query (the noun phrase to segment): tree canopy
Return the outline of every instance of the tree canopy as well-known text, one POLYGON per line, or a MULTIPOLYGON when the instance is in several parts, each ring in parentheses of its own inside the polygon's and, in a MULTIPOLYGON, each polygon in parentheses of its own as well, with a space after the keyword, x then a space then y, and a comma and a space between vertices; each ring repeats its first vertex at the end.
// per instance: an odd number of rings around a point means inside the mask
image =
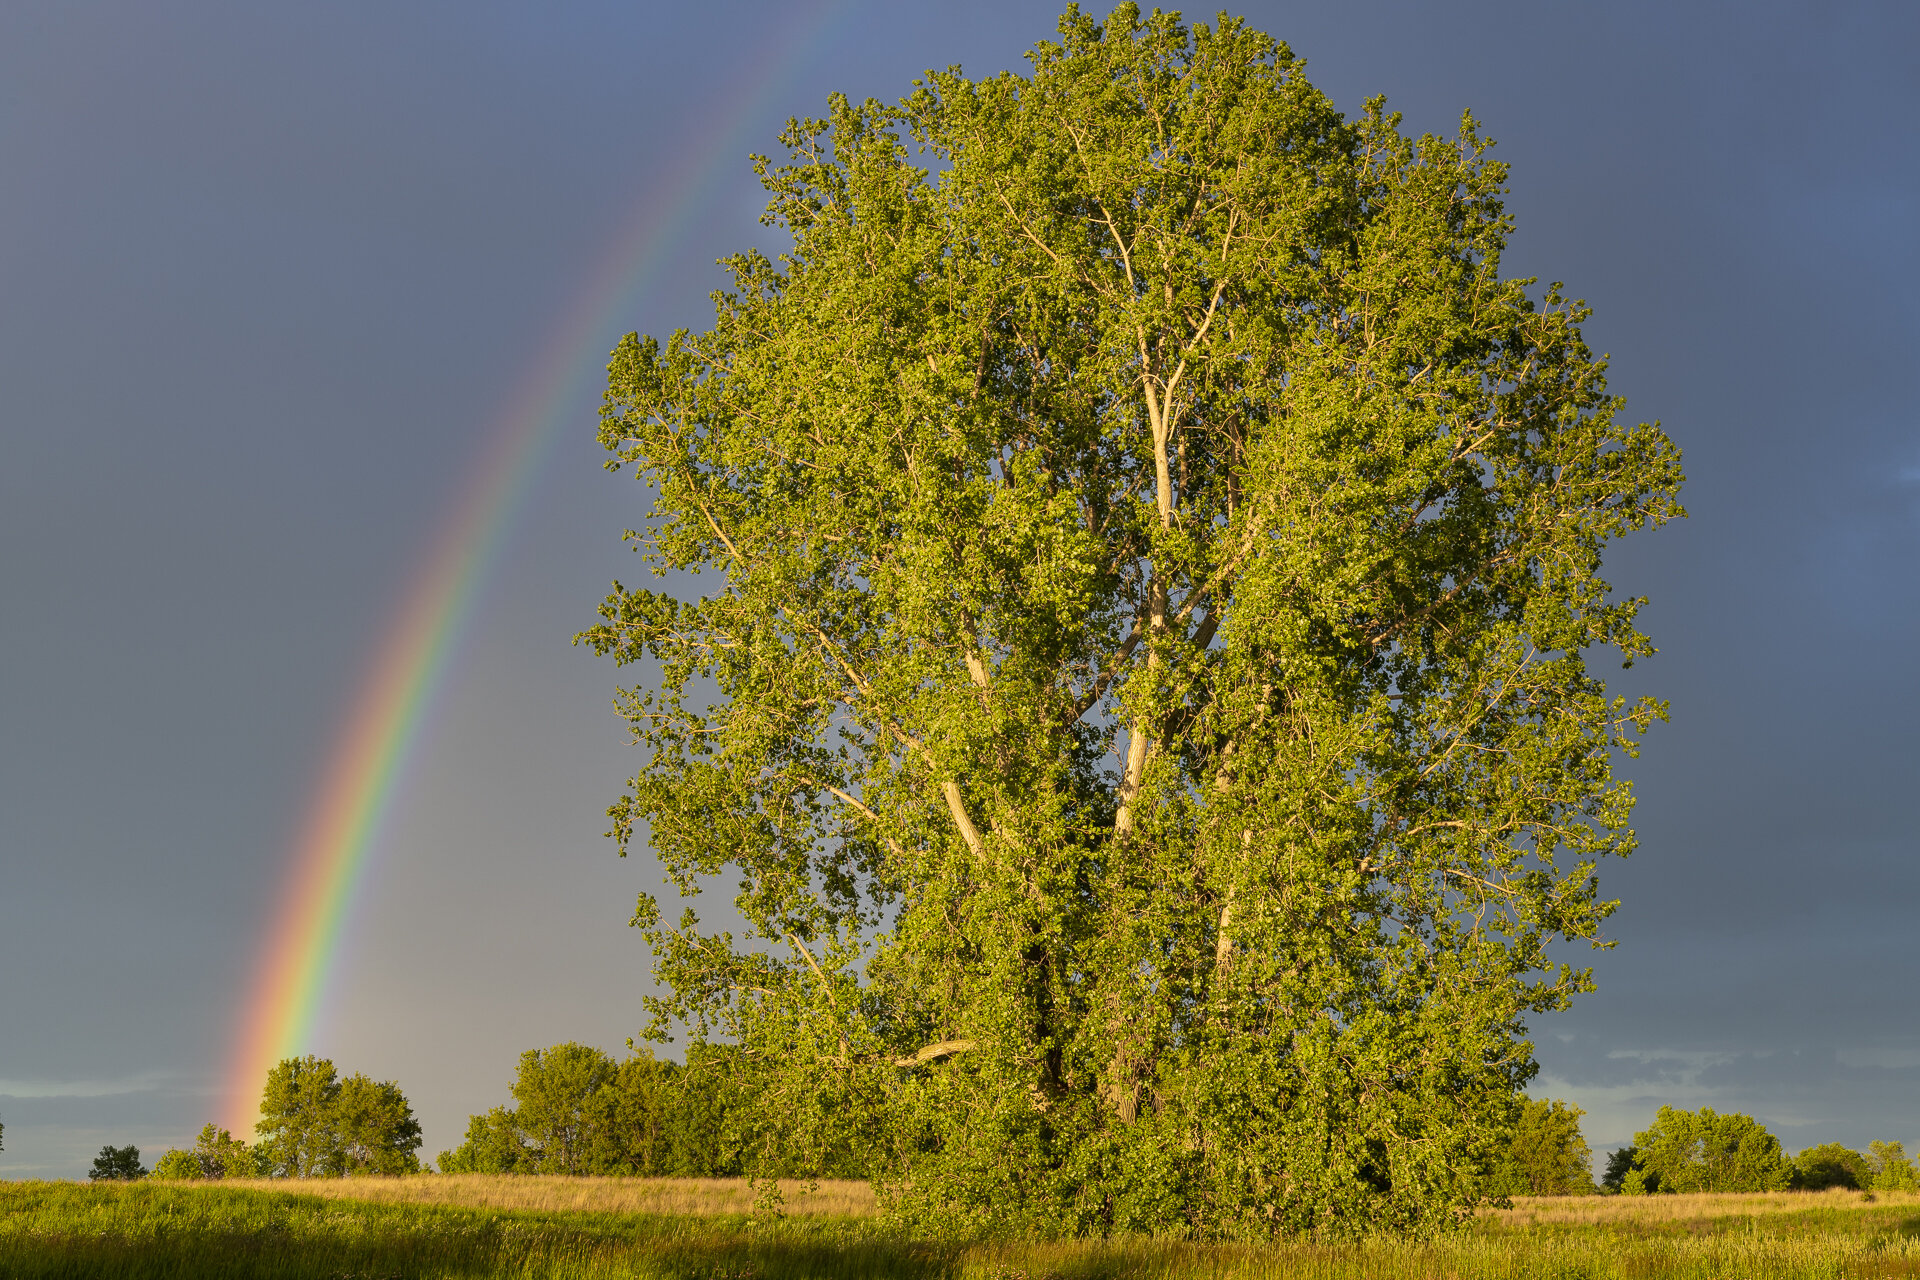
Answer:
POLYGON ((256 1152, 265 1172, 284 1177, 341 1176, 351 1174, 394 1174, 417 1171, 421 1131, 407 1099, 394 1081, 375 1081, 359 1072, 342 1080, 332 1060, 308 1056, 281 1060, 270 1072, 263 1091, 256 1152))
POLYGON ((1663 1105, 1649 1129, 1635 1135, 1639 1167, 1650 1179, 1645 1189, 1676 1193, 1709 1192, 1743 1192, 1781 1190, 1789 1187, 1794 1169, 1776 1138, 1752 1117, 1737 1113, 1719 1114, 1709 1107, 1690 1112, 1663 1105))
POLYGON ((932 73, 899 105, 833 99, 828 118, 791 123, 784 162, 758 162, 789 254, 735 256, 709 331, 622 341, 610 364, 601 441, 654 492, 635 539, 660 587, 616 586, 587 642, 649 674, 622 697, 642 763, 612 815, 621 846, 644 835, 681 893, 734 881, 741 936, 637 906, 661 982, 651 1034, 732 1040, 764 1070, 784 1168, 800 1172, 853 1134, 872 1148, 885 1201, 907 1220, 1225 1235, 1433 1227, 1475 1200, 1534 1066, 1525 1020, 1591 987, 1589 972, 1549 958, 1554 941, 1599 938, 1598 860, 1631 851, 1630 790, 1611 770, 1664 708, 1609 695, 1588 659, 1598 647, 1629 663, 1653 649, 1600 566, 1610 540, 1677 515, 1678 453, 1656 426, 1628 426, 1580 332, 1584 305, 1501 273, 1506 172, 1469 116, 1455 138, 1408 137, 1379 100, 1349 120, 1311 85, 1290 49, 1232 19, 1211 28, 1123 5, 1101 24, 1074 8, 1021 74, 932 73))
POLYGON ((1905 1152, 1903 1143, 1896 1141, 1871 1141, 1865 1158, 1871 1174, 1873 1188, 1877 1190, 1920 1190, 1920 1173, 1905 1152))
POLYGON ((89 1179, 93 1181, 104 1181, 138 1180, 146 1177, 148 1172, 142 1164, 138 1147, 134 1145, 115 1147, 109 1144, 103 1146, 94 1160, 89 1173, 89 1179))
MULTIPOLYGON (((743 1170, 742 1150, 767 1128, 759 1116, 756 1082, 741 1070, 741 1056, 726 1046, 690 1046, 684 1066, 642 1051, 617 1064, 598 1048, 570 1043, 522 1053, 511 1091, 518 1105, 471 1115, 464 1143, 438 1156, 441 1172, 577 1174, 703 1177, 738 1176, 743 1170)), ((820 1171, 835 1177, 855 1173, 853 1152, 830 1153, 820 1171)))
POLYGON ((1578 1123, 1584 1111, 1559 1100, 1529 1099, 1523 1103, 1510 1141, 1488 1180, 1488 1190, 1495 1195, 1562 1195, 1589 1194, 1595 1191, 1592 1174, 1592 1153, 1578 1123))

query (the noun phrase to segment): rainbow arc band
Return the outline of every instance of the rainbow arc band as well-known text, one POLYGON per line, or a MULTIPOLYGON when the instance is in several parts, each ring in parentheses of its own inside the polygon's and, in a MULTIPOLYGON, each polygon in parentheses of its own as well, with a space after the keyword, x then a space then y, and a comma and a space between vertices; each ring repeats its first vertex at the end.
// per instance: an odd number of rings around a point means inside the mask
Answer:
POLYGON ((634 302, 643 296, 723 179, 743 163, 748 149, 771 151, 770 141, 749 136, 841 22, 850 0, 828 0, 790 10, 788 20, 735 76, 730 104, 684 149, 681 170, 650 188, 660 196, 645 200, 611 243, 502 413, 449 518, 441 527, 377 650, 300 827, 281 896, 263 934, 228 1068, 223 1109, 235 1134, 251 1133, 265 1076, 279 1059, 312 1051, 342 966, 342 942, 367 886, 407 767, 427 732, 430 713, 492 570, 560 432, 600 364, 589 355, 610 348, 634 302))

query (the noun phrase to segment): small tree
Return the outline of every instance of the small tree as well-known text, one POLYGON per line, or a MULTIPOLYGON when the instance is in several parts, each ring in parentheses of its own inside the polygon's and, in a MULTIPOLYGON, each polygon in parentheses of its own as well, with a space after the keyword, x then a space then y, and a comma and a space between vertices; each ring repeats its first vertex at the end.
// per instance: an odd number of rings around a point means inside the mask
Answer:
POLYGON ((260 1119, 256 1125, 261 1148, 274 1174, 287 1177, 324 1176, 338 1172, 342 1157, 334 1124, 334 1106, 341 1088, 334 1062, 310 1055, 282 1060, 270 1071, 263 1093, 260 1119))
POLYGON ((154 1181, 172 1181, 203 1180, 207 1176, 203 1166, 192 1150, 169 1149, 156 1163, 150 1176, 154 1181))
POLYGON ((1833 1188, 1864 1189, 1871 1184, 1873 1175, 1868 1157, 1837 1143, 1825 1143, 1802 1150, 1794 1159, 1790 1184, 1794 1189, 1815 1191, 1833 1188))
POLYGON ((193 1152, 210 1178, 245 1178, 259 1176, 263 1171, 258 1152, 244 1141, 233 1137, 229 1131, 210 1123, 200 1131, 193 1152))
POLYGON ((518 1074, 511 1091, 517 1103, 516 1120, 531 1149, 530 1158, 536 1172, 578 1174, 587 1172, 592 1148, 590 1102, 596 1093, 615 1079, 618 1069, 612 1059, 599 1048, 569 1042, 543 1050, 529 1050, 521 1056, 518 1074))
POLYGON ((531 1171, 531 1153, 520 1133, 514 1111, 505 1107, 495 1107, 486 1113, 471 1115, 463 1144, 453 1150, 440 1152, 436 1162, 442 1173, 478 1173, 495 1174, 531 1171))
POLYGON ((678 1080, 672 1139, 676 1167, 686 1173, 713 1176, 739 1176, 748 1170, 747 1151, 754 1142, 765 1115, 759 1103, 765 1082, 752 1060, 736 1046, 695 1043, 687 1047, 685 1068, 678 1080))
POLYGON ((1707 1107, 1693 1113, 1662 1106, 1651 1128, 1634 1136, 1644 1172, 1658 1177, 1658 1190, 1678 1193, 1780 1190, 1790 1185, 1793 1168, 1775 1137, 1751 1117, 1736 1113, 1721 1115, 1707 1107))
POLYGON ((1605 1192, 1618 1194, 1623 1191, 1626 1177, 1638 1167, 1639 1152, 1637 1148, 1630 1146, 1614 1150, 1608 1157, 1606 1168, 1600 1182, 1601 1189, 1605 1192))
POLYGON ((1558 1100, 1525 1099, 1516 1122, 1512 1139, 1487 1184, 1489 1193, 1496 1196, 1591 1194, 1594 1189, 1591 1170, 1592 1152, 1581 1133, 1578 1121, 1585 1111, 1558 1100))
POLYGON ((1876 1190, 1920 1190, 1920 1174, 1905 1153, 1902 1142, 1872 1141, 1869 1145, 1866 1160, 1872 1175, 1871 1185, 1876 1190))
POLYGON ((406 1098, 394 1081, 375 1081, 359 1072, 342 1081, 332 1060, 311 1056, 281 1060, 268 1075, 256 1129, 262 1138, 257 1149, 265 1172, 284 1177, 309 1177, 372 1173, 393 1174, 418 1170, 419 1125, 406 1098))
POLYGON ((151 1176, 158 1180, 212 1180, 255 1177, 267 1172, 259 1152, 242 1140, 233 1138, 228 1130, 209 1122, 199 1133, 193 1147, 183 1150, 171 1149, 157 1162, 151 1176))
POLYGON ((338 1142, 340 1168, 344 1173, 392 1175, 419 1171, 418 1148, 421 1144, 421 1129, 404 1094, 394 1081, 376 1081, 358 1072, 343 1081, 333 1105, 333 1123, 338 1142))
POLYGON ((591 1172, 662 1176, 677 1173, 673 1139, 679 1102, 680 1065, 656 1059, 644 1050, 620 1064, 614 1076, 593 1095, 586 1107, 589 1134, 587 1164, 591 1172))
POLYGON ((94 1161, 89 1176, 91 1180, 100 1181, 138 1180, 148 1176, 148 1171, 141 1165, 139 1148, 132 1145, 118 1148, 104 1144, 94 1161))

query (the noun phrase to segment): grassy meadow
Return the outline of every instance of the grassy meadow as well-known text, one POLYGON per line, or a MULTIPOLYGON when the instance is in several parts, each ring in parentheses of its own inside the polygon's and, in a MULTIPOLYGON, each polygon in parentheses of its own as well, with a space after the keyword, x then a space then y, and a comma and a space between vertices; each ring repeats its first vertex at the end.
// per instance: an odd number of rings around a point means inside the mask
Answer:
POLYGON ((785 1280, 792 1277, 951 1277, 955 1280, 1093 1280, 1098 1277, 1203 1277, 1209 1280, 1439 1280, 1444 1277, 1712 1278, 1920 1276, 1920 1194, 1786 1193, 1755 1195, 1534 1199, 1482 1216, 1464 1232, 1436 1242, 1210 1246, 1144 1239, 1075 1242, 947 1241, 904 1238, 885 1227, 864 1184, 828 1183, 813 1191, 790 1187, 785 1216, 754 1218, 745 1184, 722 1180, 566 1179, 470 1175, 287 1184, 86 1184, 47 1182, 0 1184, 0 1278, 284 1277, 324 1280, 526 1277, 655 1277, 691 1280, 785 1280))

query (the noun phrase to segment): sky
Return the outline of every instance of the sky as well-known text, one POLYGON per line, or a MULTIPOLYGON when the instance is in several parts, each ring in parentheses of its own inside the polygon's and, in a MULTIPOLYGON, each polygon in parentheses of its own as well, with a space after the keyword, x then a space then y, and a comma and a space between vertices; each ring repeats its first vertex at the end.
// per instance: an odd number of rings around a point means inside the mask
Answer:
MULTIPOLYGON (((627 921, 635 894, 660 882, 645 849, 622 861, 601 832, 634 760, 611 704, 621 672, 572 644, 615 577, 637 575, 619 534, 644 517, 643 489, 603 470, 593 431, 605 354, 623 332, 706 326, 719 256, 775 241, 746 155, 772 151, 787 116, 821 113, 830 92, 897 100, 928 66, 998 73, 1055 29, 1052 4, 807 0, 786 4, 153 4, 16 1, 0 8, 0 1166, 0 1178, 81 1177, 101 1144, 137 1144, 149 1161, 226 1113, 223 1089, 309 814, 368 675, 504 441, 526 447, 395 780, 306 1047, 406 1091, 432 1153, 458 1144, 468 1114, 502 1103, 520 1051, 572 1039, 618 1052, 642 1024, 650 957, 627 921)), ((1621 544, 1607 565, 1662 650, 1618 688, 1670 698, 1672 715, 1633 765, 1640 851, 1602 876, 1621 903, 1589 997, 1532 1025, 1542 1069, 1532 1091, 1579 1104, 1595 1148, 1623 1145, 1664 1104, 1752 1113, 1788 1145, 1920 1138, 1920 860, 1912 813, 1920 787, 1920 429, 1911 385, 1920 321, 1919 9, 1904 4, 1267 2, 1238 10, 1307 59, 1309 77, 1347 113, 1383 93, 1414 130, 1448 132, 1470 108, 1512 168, 1510 274, 1562 281, 1595 309, 1586 331, 1635 421, 1658 419, 1685 452, 1687 521, 1621 544)))

